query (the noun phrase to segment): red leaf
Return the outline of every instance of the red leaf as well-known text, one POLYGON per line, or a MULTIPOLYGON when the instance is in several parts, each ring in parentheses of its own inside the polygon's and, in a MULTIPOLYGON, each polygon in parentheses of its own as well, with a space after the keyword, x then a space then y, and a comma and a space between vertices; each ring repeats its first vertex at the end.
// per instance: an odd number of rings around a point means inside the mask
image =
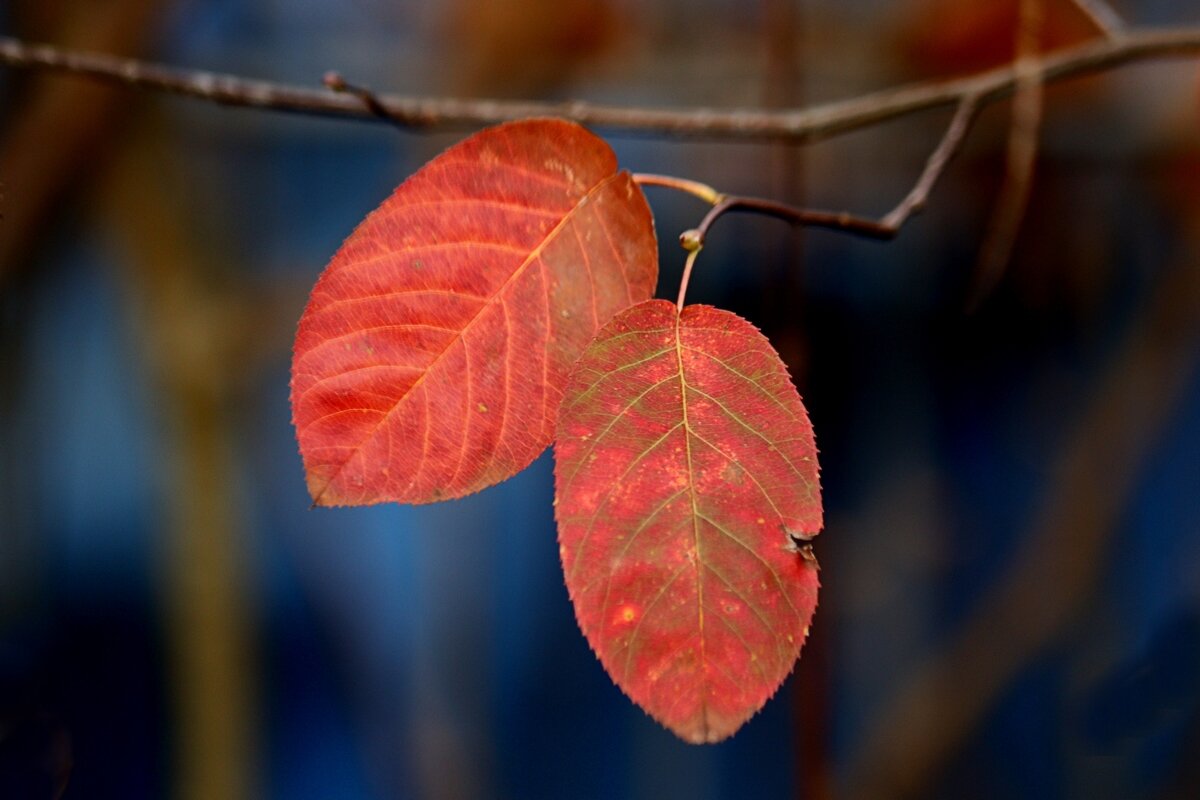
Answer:
POLYGON ((619 310, 652 296, 658 274, 652 217, 641 192, 626 172, 617 172, 614 152, 600 139, 574 123, 534 119, 490 128, 447 150, 406 181, 354 231, 320 276, 298 327, 292 371, 292 412, 311 494, 320 505, 356 505, 387 501, 424 503, 468 494, 503 480, 524 468, 550 443, 563 385, 574 361, 600 326, 619 310))
POLYGON ((761 332, 735 314, 706 306, 689 306, 678 316, 674 304, 655 299, 626 310, 604 327, 582 357, 564 395, 555 443, 557 514, 563 570, 580 626, 613 680, 648 713, 688 742, 715 742, 732 734, 776 691, 795 663, 817 602, 817 566, 804 540, 818 533, 822 521, 815 442, 807 414, 782 362, 761 332))

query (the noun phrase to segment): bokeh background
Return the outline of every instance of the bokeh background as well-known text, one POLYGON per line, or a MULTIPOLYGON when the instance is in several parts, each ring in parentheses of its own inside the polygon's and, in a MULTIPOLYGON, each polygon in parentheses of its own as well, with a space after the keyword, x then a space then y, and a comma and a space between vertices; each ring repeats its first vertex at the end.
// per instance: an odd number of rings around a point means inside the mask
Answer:
MULTIPOLYGON (((796 673, 763 712, 726 744, 684 746, 625 700, 597 663, 576 627, 557 564, 549 453, 518 477, 471 498, 438 506, 310 510, 286 403, 290 342, 309 287, 345 235, 393 186, 464 132, 403 133, 385 125, 240 110, 0 68, 0 798, 112 798, 1078 798, 1200 798, 1200 158, 1196 62, 1146 64, 1048 89, 1036 183, 1006 271, 980 295, 979 258, 1003 175, 1009 104, 988 108, 924 214, 889 245, 737 215, 720 220, 698 265, 689 299, 730 307, 762 327, 784 355, 810 408, 821 447, 827 526, 816 545, 825 584, 814 630, 796 673)), ((315 86, 330 68, 379 91, 660 105, 795 107, 997 64, 1012 56, 1016 0, 521 0, 5 0, 0 31, 38 41, 315 86)), ((683 141, 602 130, 627 168, 701 179, 722 189, 877 215, 907 192, 948 117, 932 111, 810 146, 683 141)), ((673 297, 683 257, 674 239, 704 213, 696 200, 651 188, 664 261, 659 296, 673 297)), ((1065 46, 1096 34, 1070 0, 1044 0, 1046 46, 1065 46)), ((1122 0, 1114 5, 1137 25, 1197 24, 1196 8, 1171 0, 1122 0)))

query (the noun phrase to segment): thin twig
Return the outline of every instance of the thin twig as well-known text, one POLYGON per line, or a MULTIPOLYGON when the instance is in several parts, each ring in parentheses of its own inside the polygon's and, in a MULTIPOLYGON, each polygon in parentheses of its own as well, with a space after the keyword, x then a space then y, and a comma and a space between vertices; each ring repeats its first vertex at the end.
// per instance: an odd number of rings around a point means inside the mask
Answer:
MULTIPOLYGON (((593 105, 585 102, 549 103, 402 97, 390 95, 375 96, 390 122, 412 128, 439 126, 474 126, 530 117, 555 116, 606 129, 722 139, 779 139, 814 141, 922 110, 958 104, 964 97, 973 96, 982 105, 1011 93, 1018 78, 1014 66, 1008 65, 965 78, 913 85, 801 110, 721 110, 697 108, 675 110, 593 105)), ((221 104, 345 118, 379 120, 380 116, 357 95, 190 70, 96 54, 71 51, 0 36, 0 62, 19 68, 53 70, 208 100, 221 104)), ((1037 61, 1032 69, 1044 84, 1109 69, 1134 61, 1200 55, 1200 30, 1199 26, 1169 29, 1144 29, 1066 49, 1037 61)))
POLYGON ((919 179, 904 199, 888 214, 881 221, 882 225, 897 233, 909 218, 924 208, 931 190, 949 163, 957 153, 981 107, 981 98, 971 95, 964 95, 960 100, 954 116, 937 148, 932 152, 919 179))
MULTIPOLYGON (((968 95, 962 99, 939 144, 931 154, 921 174, 913 187, 894 209, 878 220, 858 216, 845 212, 834 212, 800 208, 768 199, 715 193, 710 201, 714 204, 697 227, 681 234, 681 246, 693 252, 703 246, 710 228, 724 214, 735 211, 746 211, 775 217, 796 225, 829 228, 876 239, 886 240, 894 238, 906 222, 924 207, 930 191, 962 144, 979 109, 978 98, 968 95)), ((705 185, 661 176, 640 176, 634 176, 640 183, 674 188, 708 199, 707 192, 715 191, 705 185), (695 184, 699 189, 677 185, 681 183, 695 184)))
POLYGON ((745 211, 777 218, 798 226, 817 227, 838 230, 871 238, 887 240, 894 237, 897 230, 878 221, 844 212, 834 212, 796 207, 764 198, 727 195, 709 211, 698 226, 684 235, 703 244, 713 223, 727 212, 745 211))
POLYGON ((396 119, 383 104, 372 90, 348 82, 338 71, 328 71, 323 78, 323 85, 332 91, 357 97, 374 117, 386 121, 403 129, 409 127, 404 121, 396 119))
POLYGON ((1124 35, 1125 24, 1119 14, 1104 0, 1073 0, 1074 4, 1085 14, 1098 30, 1111 39, 1117 38, 1124 35))

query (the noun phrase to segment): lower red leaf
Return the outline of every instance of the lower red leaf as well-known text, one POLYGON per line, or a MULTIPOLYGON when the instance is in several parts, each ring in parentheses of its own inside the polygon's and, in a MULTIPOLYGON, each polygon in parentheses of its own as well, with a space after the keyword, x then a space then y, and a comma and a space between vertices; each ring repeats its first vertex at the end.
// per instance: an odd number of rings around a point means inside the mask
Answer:
POLYGON ((577 365, 560 406, 556 442, 556 510, 563 567, 580 626, 614 682, 653 717, 689 742, 716 742, 732 734, 774 694, 797 660, 817 602, 817 566, 806 541, 820 531, 822 516, 815 443, 808 416, 782 362, 763 334, 733 313, 706 306, 689 306, 680 314, 666 301, 647 301, 622 312, 600 331, 577 365))

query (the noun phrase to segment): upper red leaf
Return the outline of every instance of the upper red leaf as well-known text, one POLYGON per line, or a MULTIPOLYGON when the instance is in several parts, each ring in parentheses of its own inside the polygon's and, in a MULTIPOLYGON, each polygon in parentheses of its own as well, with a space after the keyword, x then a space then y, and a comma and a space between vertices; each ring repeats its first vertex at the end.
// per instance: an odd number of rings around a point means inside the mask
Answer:
POLYGON ((626 310, 604 327, 582 356, 565 393, 555 443, 557 515, 562 563, 580 626, 613 680, 652 716, 688 742, 715 742, 733 733, 776 691, 796 661, 818 599, 816 562, 804 541, 820 531, 822 517, 815 443, 808 416, 782 362, 765 337, 750 324, 732 313, 705 306, 688 306, 680 315, 673 304, 655 299, 626 310))
POLYGON ((657 254, 650 211, 628 173, 617 171, 615 156, 606 143, 576 124, 555 120, 531 120, 490 128, 445 151, 406 181, 354 231, 320 276, 299 324, 292 368, 292 410, 310 491, 317 505, 355 505, 386 501, 422 503, 468 494, 503 480, 526 467, 550 442, 564 382, 575 360, 597 330, 617 312, 652 295, 657 277, 657 254))

